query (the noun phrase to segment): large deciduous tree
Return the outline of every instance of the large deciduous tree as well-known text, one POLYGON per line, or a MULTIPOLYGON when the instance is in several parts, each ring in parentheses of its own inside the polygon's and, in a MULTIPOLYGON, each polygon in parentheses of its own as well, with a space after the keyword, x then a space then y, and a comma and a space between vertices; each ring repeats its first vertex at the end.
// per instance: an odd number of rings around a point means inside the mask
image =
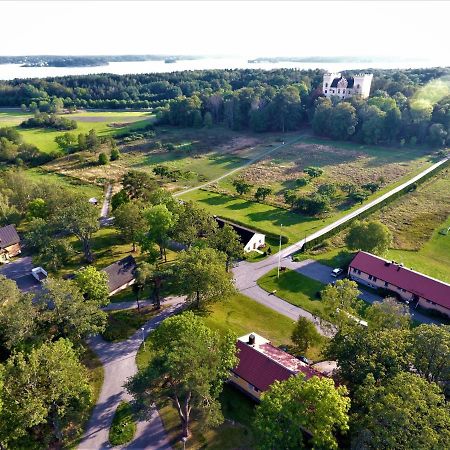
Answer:
POLYGON ((218 399, 223 383, 228 376, 230 370, 237 362, 234 336, 230 334, 220 337, 219 333, 208 328, 199 317, 190 312, 166 319, 152 334, 151 344, 153 352, 153 356, 148 366, 128 382, 127 389, 145 410, 151 411, 155 401, 172 404, 177 411, 182 425, 182 435, 189 438, 191 416, 195 416, 204 426, 214 426, 220 424, 223 420, 218 399))
POLYGON ((291 339, 294 345, 295 349, 298 353, 305 354, 310 347, 318 344, 322 341, 322 337, 317 330, 315 326, 311 321, 304 317, 300 316, 297 321, 291 336, 291 339))
POLYGON ((381 302, 375 302, 367 309, 366 316, 368 323, 370 329, 408 329, 411 324, 411 317, 409 313, 409 309, 407 305, 401 303, 394 298, 386 298, 381 302))
POLYGON ((377 254, 382 255, 387 251, 392 242, 392 234, 387 226, 377 221, 363 222, 356 221, 352 226, 346 236, 345 240, 348 247, 353 250, 361 250, 377 254))
POLYGON ((129 199, 137 199, 146 200, 152 191, 157 188, 157 183, 146 172, 131 170, 124 175, 122 180, 123 190, 127 195, 129 199))
POLYGON ((95 302, 100 306, 106 306, 109 302, 109 297, 108 276, 105 271, 100 271, 93 266, 88 266, 77 271, 75 275, 75 282, 81 292, 85 298, 87 300, 95 302))
POLYGON ((178 291, 182 294, 187 295, 188 301, 193 302, 198 309, 208 303, 226 299, 235 292, 231 276, 227 272, 225 266, 225 255, 222 253, 210 248, 206 248, 192 247, 191 249, 181 252, 174 270, 174 276, 178 291))
POLYGON ((46 449, 63 443, 66 430, 73 416, 88 408, 92 395, 87 371, 80 363, 70 341, 62 339, 53 343, 46 343, 34 349, 28 354, 20 352, 12 355, 7 361, 4 368, 3 408, 0 412, 0 443, 11 448, 31 448, 30 440, 37 436, 41 438, 39 445, 46 449))
POLYGON ((354 429, 353 448, 362 448, 370 450, 386 449, 407 450, 413 449, 422 450, 447 448, 450 441, 450 408, 439 386, 411 373, 400 373, 385 384, 379 385, 372 376, 368 377, 364 384, 359 388, 356 394, 356 400, 357 412, 354 419, 355 424, 354 429))
POLYGON ((91 263, 94 259, 91 248, 91 242, 92 236, 99 228, 99 221, 98 210, 83 197, 76 196, 58 211, 56 220, 60 228, 68 231, 73 234, 78 238, 82 245, 84 256, 87 262, 91 263))
POLYGON ((332 379, 315 377, 305 380, 303 375, 299 374, 282 382, 276 381, 262 397, 261 403, 256 410, 256 417, 254 422, 255 436, 261 450, 310 448, 310 444, 314 448, 338 449, 338 445, 335 434, 339 432, 344 434, 348 429, 348 412, 350 405, 350 399, 346 397, 347 391, 344 385, 336 388, 332 379), (313 436, 308 440, 308 434, 313 436))
POLYGON ((223 228, 218 228, 216 232, 212 234, 208 241, 209 245, 219 251, 223 252, 226 256, 226 270, 229 271, 230 265, 233 259, 241 257, 243 254, 243 246, 240 240, 239 236, 233 229, 230 225, 224 224, 223 228))
POLYGON ((142 205, 136 202, 130 202, 120 205, 114 212, 114 224, 120 231, 124 239, 132 242, 132 251, 136 252, 136 244, 145 229, 146 223, 143 213, 142 205))

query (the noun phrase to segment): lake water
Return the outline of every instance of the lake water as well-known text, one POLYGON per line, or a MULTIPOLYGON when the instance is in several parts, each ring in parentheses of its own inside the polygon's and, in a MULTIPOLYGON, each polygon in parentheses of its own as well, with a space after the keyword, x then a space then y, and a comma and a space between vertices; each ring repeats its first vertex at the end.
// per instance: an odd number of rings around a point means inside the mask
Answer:
POLYGON ((288 62, 270 63, 266 62, 253 64, 248 62, 248 58, 233 59, 221 58, 206 58, 195 60, 181 60, 171 64, 160 61, 114 62, 104 66, 90 67, 22 67, 18 64, 0 64, 0 80, 10 80, 16 78, 40 78, 69 75, 80 75, 104 73, 125 74, 158 73, 188 70, 219 69, 261 69, 268 70, 282 68, 313 69, 317 68, 335 72, 347 70, 374 68, 406 68, 429 67, 450 65, 450 60, 444 61, 408 61, 404 60, 366 63, 345 62, 333 63, 302 63, 288 62))

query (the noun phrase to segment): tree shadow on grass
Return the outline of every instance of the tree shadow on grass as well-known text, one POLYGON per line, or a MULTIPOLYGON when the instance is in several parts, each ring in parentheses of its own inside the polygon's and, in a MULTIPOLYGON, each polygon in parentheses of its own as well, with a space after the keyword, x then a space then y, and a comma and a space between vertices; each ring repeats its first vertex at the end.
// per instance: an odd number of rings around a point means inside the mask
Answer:
POLYGON ((227 209, 234 210, 238 210, 250 208, 254 205, 253 204, 252 202, 247 200, 239 203, 235 203, 228 206, 227 205, 227 209))
POLYGON ((200 203, 205 203, 209 205, 222 205, 227 203, 231 200, 230 199, 224 196, 218 195, 214 196, 208 197, 207 198, 199 200, 200 203))

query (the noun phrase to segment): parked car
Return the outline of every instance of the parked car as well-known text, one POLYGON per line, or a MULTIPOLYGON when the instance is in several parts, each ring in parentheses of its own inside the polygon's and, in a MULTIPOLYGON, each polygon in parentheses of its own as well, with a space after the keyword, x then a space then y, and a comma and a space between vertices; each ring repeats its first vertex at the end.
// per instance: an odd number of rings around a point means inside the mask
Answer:
POLYGON ((339 268, 336 268, 332 270, 331 276, 332 276, 336 278, 337 277, 343 273, 343 269, 339 268))
POLYGON ((41 282, 47 278, 48 274, 42 267, 36 267, 32 269, 32 275, 37 281, 41 282))

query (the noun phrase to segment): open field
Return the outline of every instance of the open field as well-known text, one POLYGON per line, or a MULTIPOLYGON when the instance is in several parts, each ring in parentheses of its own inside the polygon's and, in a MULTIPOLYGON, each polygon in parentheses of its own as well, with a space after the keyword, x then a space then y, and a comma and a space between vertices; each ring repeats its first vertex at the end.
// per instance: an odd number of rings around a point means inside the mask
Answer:
MULTIPOLYGON (((139 128, 149 123, 153 116, 149 113, 135 112, 78 112, 71 114, 64 114, 63 117, 77 121, 78 127, 74 130, 68 132, 76 136, 81 133, 86 133, 93 128, 100 137, 111 136, 128 129, 134 129, 139 128)), ((20 132, 23 138, 24 142, 35 145, 43 152, 47 153, 54 152, 58 152, 59 148, 54 140, 56 136, 66 133, 63 131, 58 131, 41 128, 23 129, 19 126, 21 122, 32 116, 31 114, 18 113, 14 112, 0 112, 0 127, 13 126, 20 132)))
MULTIPOLYGON (((310 184, 298 189, 298 193, 305 194, 315 191, 320 184, 329 183, 338 185, 342 183, 353 183, 359 187, 367 183, 376 182, 381 179, 383 187, 396 182, 417 169, 423 169, 431 165, 429 150, 421 148, 390 148, 374 147, 344 142, 336 142, 305 136, 299 142, 281 149, 274 154, 242 171, 242 177, 255 186, 261 185, 265 186, 270 185, 273 189, 272 202, 284 204, 282 195, 285 190, 297 188, 295 179, 305 176, 303 170, 309 166, 316 166, 322 168, 324 172, 320 177, 311 180, 310 184)), ((339 194, 333 199, 333 203, 338 210, 347 206, 344 196, 339 194)), ((224 180, 219 184, 219 188, 228 191, 233 191, 230 180, 224 180)))
POLYGON ((176 178, 170 177, 158 178, 160 184, 172 191, 176 191, 194 186, 218 177, 242 165, 265 151, 275 144, 279 136, 275 134, 256 135, 249 133, 240 133, 221 127, 217 127, 210 129, 181 129, 170 127, 156 127, 154 138, 148 138, 121 145, 121 159, 112 162, 107 166, 99 166, 91 163, 96 161, 95 155, 84 152, 66 156, 53 161, 43 166, 47 170, 65 174, 90 182, 94 182, 99 178, 106 178, 114 182, 118 182, 124 173, 131 169, 141 170, 153 174, 152 169, 158 165, 163 165, 170 170, 180 170, 183 174, 176 178))

